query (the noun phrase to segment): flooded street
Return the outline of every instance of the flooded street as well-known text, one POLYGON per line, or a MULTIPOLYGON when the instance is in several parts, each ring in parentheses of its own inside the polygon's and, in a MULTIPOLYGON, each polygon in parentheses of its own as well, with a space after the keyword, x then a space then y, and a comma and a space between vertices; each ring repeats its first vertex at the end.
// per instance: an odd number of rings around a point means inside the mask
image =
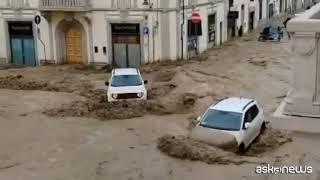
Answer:
POLYGON ((187 136, 190 121, 201 114, 210 105, 227 96, 239 96, 257 99, 264 109, 267 120, 272 122, 271 116, 289 91, 291 74, 290 45, 286 42, 275 43, 269 42, 257 42, 255 35, 239 40, 228 42, 219 48, 208 50, 200 58, 184 62, 176 62, 146 65, 141 70, 145 79, 149 81, 149 100, 145 102, 124 102, 119 105, 106 103, 104 82, 108 79, 108 74, 103 71, 70 66, 46 66, 33 68, 5 69, 0 71, 0 138, 0 179, 7 180, 106 180, 131 180, 150 179, 154 180, 235 179, 259 179, 263 180, 292 179, 318 180, 320 176, 320 134, 313 134, 289 132, 292 141, 250 158, 240 157, 247 162, 240 163, 208 164, 204 162, 179 159, 166 155, 157 148, 158 138, 168 134, 174 136, 187 136), (254 173, 256 166, 265 163, 276 166, 290 165, 297 166, 304 165, 313 167, 313 173, 302 177, 298 175, 262 175, 254 173))

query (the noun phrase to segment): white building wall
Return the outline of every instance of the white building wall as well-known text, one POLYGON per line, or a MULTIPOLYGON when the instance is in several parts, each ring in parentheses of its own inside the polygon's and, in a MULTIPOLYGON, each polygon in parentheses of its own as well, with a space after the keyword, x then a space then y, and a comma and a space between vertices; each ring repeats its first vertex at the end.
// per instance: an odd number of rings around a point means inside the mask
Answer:
MULTIPOLYGON (((38 35, 36 38, 37 43, 38 47, 37 53, 38 57, 38 61, 40 62, 40 60, 52 60, 53 56, 53 49, 52 44, 50 40, 50 33, 49 24, 45 18, 41 16, 41 22, 38 26, 38 27, 40 30, 38 35), (44 44, 44 45, 40 42, 42 41, 44 44)), ((40 15, 39 11, 38 13, 37 11, 37 15, 40 15)))
MULTIPOLYGON (((112 63, 112 48, 111 23, 132 22, 140 23, 142 29, 145 22, 149 28, 149 35, 144 35, 141 31, 141 46, 142 62, 146 63, 161 60, 174 60, 181 57, 181 41, 180 36, 181 16, 181 12, 176 11, 172 8, 177 8, 179 1, 165 0, 150 0, 153 4, 153 8, 169 8, 168 11, 132 11, 128 12, 128 17, 122 15, 118 9, 112 10, 112 0, 107 1, 95 0, 91 0, 93 11, 89 12, 75 12, 73 18, 81 24, 85 30, 87 43, 87 57, 85 57, 88 63, 112 63), (103 54, 103 47, 107 47, 107 54, 103 54), (98 47, 98 53, 94 53, 94 47, 98 47), (148 18, 147 23, 143 20, 146 15, 148 18)), ((44 52, 44 48, 41 42, 37 37, 36 28, 34 30, 34 35, 36 47, 36 56, 38 63, 41 60, 52 60, 59 63, 65 57, 60 57, 60 53, 59 40, 56 34, 59 23, 66 19, 67 15, 63 12, 56 11, 47 17, 41 16, 42 20, 39 26, 40 32, 40 38, 45 45, 46 53, 44 52)), ((208 47, 208 28, 207 23, 209 14, 216 13, 216 44, 220 44, 227 39, 227 15, 225 3, 219 3, 213 5, 209 4, 196 7, 195 11, 200 11, 202 22, 203 35, 199 37, 199 53, 205 51, 208 47), (220 32, 220 22, 223 22, 223 30, 220 32), (222 39, 219 38, 222 32, 222 39)), ((6 24, 8 20, 28 20, 33 21, 35 15, 42 15, 38 9, 39 0, 29 0, 29 10, 24 10, 21 16, 17 16, 15 11, 1 9, 5 7, 8 9, 6 1, 0 1, 0 60, 3 59, 10 59, 10 50, 6 24)), ((185 14, 184 39, 184 58, 187 54, 187 20, 191 15, 190 7, 185 14)), ((142 8, 143 0, 137 0, 137 4, 133 5, 132 9, 142 8)), ((207 0, 200 0, 196 3, 205 3, 210 2, 207 0)), ((186 1, 186 6, 189 3, 186 1)))
POLYGON ((7 51, 7 39, 5 31, 4 19, 3 19, 0 14, 0 63, 4 63, 7 62, 7 56, 8 58, 7 51))
POLYGON ((199 36, 198 41, 199 39, 199 53, 201 53, 207 49, 208 43, 208 18, 207 9, 205 8, 199 8, 199 12, 202 19, 202 36, 199 36))
POLYGON ((169 24, 169 28, 170 34, 169 32, 170 40, 170 60, 174 60, 178 58, 178 54, 177 53, 179 49, 178 50, 178 45, 177 36, 179 35, 177 31, 177 29, 180 29, 180 27, 178 23, 177 22, 177 13, 175 12, 171 12, 169 16, 169 20, 170 20, 169 24))
MULTIPOLYGON (((243 18, 243 33, 247 33, 249 30, 249 16, 250 12, 249 8, 251 4, 252 3, 254 7, 254 13, 255 11, 254 18, 254 28, 256 28, 260 20, 259 17, 260 9, 259 4, 259 0, 249 1, 251 0, 235 0, 232 8, 231 9, 239 12, 239 17, 236 22, 237 29, 238 31, 241 25, 241 19, 243 18), (241 7, 243 4, 244 6, 243 12, 244 10, 244 13, 242 18, 241 7)), ((263 0, 263 4, 262 9, 263 7, 262 19, 266 18, 267 16, 267 9, 265 4, 267 0, 263 0)))
POLYGON ((106 15, 104 12, 92 12, 91 27, 92 25, 92 46, 89 50, 93 53, 93 57, 90 61, 96 63, 101 63, 106 62, 111 63, 111 60, 108 55, 112 53, 112 48, 107 44, 111 43, 108 40, 108 35, 107 28, 108 30, 106 15), (103 47, 107 47, 107 54, 103 54, 103 47), (94 47, 98 47, 98 53, 93 52, 94 51, 94 47))
POLYGON ((268 18, 268 10, 267 1, 269 0, 263 0, 262 3, 263 3, 262 8, 262 18, 263 20, 268 18))

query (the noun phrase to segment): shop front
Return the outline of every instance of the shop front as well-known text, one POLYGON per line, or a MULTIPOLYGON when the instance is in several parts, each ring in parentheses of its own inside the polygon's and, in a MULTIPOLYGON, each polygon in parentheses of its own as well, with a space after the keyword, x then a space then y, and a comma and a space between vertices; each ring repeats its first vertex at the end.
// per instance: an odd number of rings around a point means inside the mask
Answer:
POLYGON ((137 67, 141 66, 141 49, 140 28, 140 24, 126 23, 114 23, 116 24, 111 24, 112 34, 112 38, 113 60, 113 65, 120 68, 137 67))
POLYGON ((11 59, 11 63, 19 65, 23 65, 34 66, 36 65, 35 48, 34 42, 33 29, 32 22, 28 22, 16 21, 14 22, 8 22, 9 33, 10 43, 11 59))

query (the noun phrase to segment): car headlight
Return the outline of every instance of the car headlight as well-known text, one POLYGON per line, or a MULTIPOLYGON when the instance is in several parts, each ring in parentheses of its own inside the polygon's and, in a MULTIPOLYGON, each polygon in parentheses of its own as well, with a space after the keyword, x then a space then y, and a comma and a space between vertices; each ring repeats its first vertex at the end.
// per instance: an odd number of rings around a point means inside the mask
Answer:
POLYGON ((144 93, 142 92, 138 93, 137 94, 138 99, 139 98, 143 97, 144 93))
POLYGON ((118 97, 118 94, 112 94, 112 98, 115 99, 119 98, 118 97))

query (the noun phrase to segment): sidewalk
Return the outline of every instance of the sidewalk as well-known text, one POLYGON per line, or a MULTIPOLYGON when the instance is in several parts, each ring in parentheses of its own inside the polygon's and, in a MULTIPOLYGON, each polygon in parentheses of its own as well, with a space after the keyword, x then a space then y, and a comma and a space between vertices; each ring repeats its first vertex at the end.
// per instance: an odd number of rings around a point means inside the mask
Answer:
POLYGON ((272 127, 274 128, 288 130, 296 132, 311 133, 313 133, 320 134, 320 118, 313 118, 305 117, 291 116, 283 115, 283 111, 285 104, 283 101, 281 104, 273 115, 268 119, 270 122, 272 127))
POLYGON ((319 118, 315 118, 297 117, 287 117, 283 118, 275 117, 270 117, 271 126, 274 128, 286 130, 288 130, 296 132, 311 133, 320 134, 320 120, 319 118))

